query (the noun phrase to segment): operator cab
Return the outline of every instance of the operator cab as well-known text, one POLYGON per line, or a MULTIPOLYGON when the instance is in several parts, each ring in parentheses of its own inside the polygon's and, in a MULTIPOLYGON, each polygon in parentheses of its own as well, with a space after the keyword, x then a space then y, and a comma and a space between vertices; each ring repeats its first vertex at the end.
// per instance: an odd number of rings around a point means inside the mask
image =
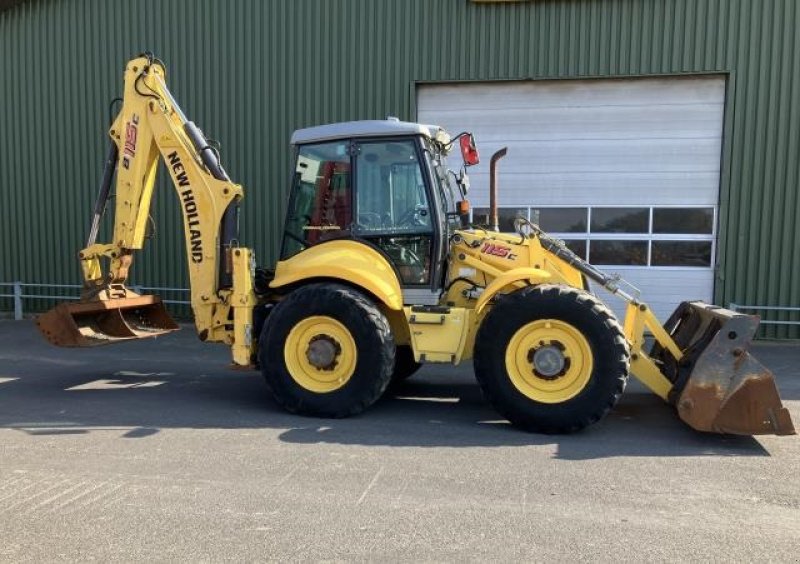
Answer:
POLYGON ((407 299, 412 295, 416 304, 427 297, 435 303, 443 282, 449 235, 459 226, 454 188, 450 184, 444 160, 450 145, 450 137, 439 127, 387 119, 383 121, 358 121, 319 126, 296 131, 291 138, 295 150, 295 165, 280 260, 285 260, 309 247, 336 239, 357 239, 379 250, 395 268, 407 299))

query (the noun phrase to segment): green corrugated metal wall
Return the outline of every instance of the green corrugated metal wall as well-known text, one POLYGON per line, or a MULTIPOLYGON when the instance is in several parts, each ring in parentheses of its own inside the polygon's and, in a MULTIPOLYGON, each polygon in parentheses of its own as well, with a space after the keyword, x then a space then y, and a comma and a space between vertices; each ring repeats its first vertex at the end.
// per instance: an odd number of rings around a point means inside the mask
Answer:
MULTIPOLYGON (((289 167, 288 138, 294 128, 330 121, 384 117, 388 114, 414 119, 414 81, 587 77, 707 72, 729 72, 723 162, 717 302, 800 306, 800 246, 798 242, 800 157, 800 5, 794 0, 549 0, 493 5, 454 0, 32 0, 0 14, 0 270, 0 281, 77 282, 76 251, 82 244, 100 172, 110 100, 120 92, 122 67, 129 57, 149 48, 167 62, 171 87, 186 111, 208 134, 223 141, 223 159, 232 176, 247 188, 242 220, 245 241, 255 247, 262 265, 275 260, 289 167)), ((186 286, 179 214, 170 187, 161 184, 155 205, 156 238, 135 265, 134 280, 141 284, 186 286)), ((796 330, 784 327, 766 333, 771 336, 799 336, 796 330)))

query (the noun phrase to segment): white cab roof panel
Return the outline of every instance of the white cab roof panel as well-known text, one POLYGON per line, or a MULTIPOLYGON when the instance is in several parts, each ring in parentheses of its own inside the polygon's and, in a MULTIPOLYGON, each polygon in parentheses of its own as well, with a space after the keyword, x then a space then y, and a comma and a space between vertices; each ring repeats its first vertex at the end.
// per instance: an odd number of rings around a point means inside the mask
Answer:
POLYGON ((399 121, 392 119, 385 120, 366 120, 334 123, 296 130, 291 137, 291 144, 295 145, 319 142, 343 138, 423 135, 433 139, 440 128, 438 126, 399 121))

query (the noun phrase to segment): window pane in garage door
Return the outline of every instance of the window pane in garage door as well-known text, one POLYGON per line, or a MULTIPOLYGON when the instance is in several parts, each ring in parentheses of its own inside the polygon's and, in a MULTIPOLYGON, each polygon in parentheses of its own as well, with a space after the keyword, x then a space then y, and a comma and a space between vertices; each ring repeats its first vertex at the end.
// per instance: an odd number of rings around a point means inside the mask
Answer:
POLYGON ((587 230, 587 208, 551 208, 534 208, 531 210, 533 222, 538 224, 544 231, 558 233, 585 233, 587 230))
POLYGON ((711 266, 712 243, 709 241, 652 241, 652 266, 676 266, 707 267, 711 266))
POLYGON ((573 252, 581 258, 586 260, 587 256, 587 240, 579 240, 569 239, 564 241, 565 245, 573 252))
MULTIPOLYGON (((528 218, 528 208, 498 208, 498 217, 500 232, 511 233, 515 232, 514 225, 514 220, 519 217, 528 218)), ((473 208, 473 222, 477 225, 488 225, 489 221, 489 208, 473 208)))
POLYGON ((653 233, 684 234, 712 234, 713 230, 713 208, 655 208, 653 211, 653 233))
POLYGON ((648 256, 647 241, 612 240, 593 240, 589 242, 590 246, 590 263, 598 265, 629 265, 646 266, 648 256))
POLYGON ((595 233, 649 233, 649 208, 592 208, 591 227, 591 231, 595 233))

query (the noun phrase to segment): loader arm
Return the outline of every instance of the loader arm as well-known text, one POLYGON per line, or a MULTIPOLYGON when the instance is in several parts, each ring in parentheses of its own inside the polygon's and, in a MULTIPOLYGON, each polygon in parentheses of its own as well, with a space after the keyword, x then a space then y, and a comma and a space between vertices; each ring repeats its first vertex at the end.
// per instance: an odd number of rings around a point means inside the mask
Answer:
MULTIPOLYGON (((560 241, 525 219, 519 218, 516 236, 481 230, 460 231, 452 239, 450 278, 465 281, 470 290, 452 285, 443 302, 470 307, 474 310, 473 324, 465 324, 464 329, 474 331, 465 342, 477 341, 477 329, 496 307, 503 308, 504 299, 524 291, 525 286, 550 285, 578 288, 587 293, 589 280, 626 303, 624 326, 618 329, 626 342, 629 361, 626 370, 662 399, 674 406, 683 421, 699 431, 740 434, 793 434, 795 430, 788 410, 783 406, 772 373, 746 351, 759 325, 758 318, 700 302, 683 302, 663 326, 650 308, 621 278, 604 273, 574 253, 560 241)), ((475 356, 470 346, 458 352, 458 359, 475 356)), ((540 338, 557 340, 558 334, 554 332, 540 338)))
POLYGON ((760 319, 701 302, 683 302, 663 326, 647 304, 623 290, 621 278, 606 275, 578 257, 558 241, 534 226, 540 243, 545 251, 555 256, 627 303, 623 331, 630 349, 630 372, 654 393, 675 406, 681 419, 695 429, 701 431, 750 435, 759 434, 794 435, 795 430, 788 410, 782 405, 772 373, 746 351, 758 328, 760 319), (653 347, 646 346, 646 335, 651 335, 653 347))
MULTIPOLYGON (((200 340, 226 343, 233 346, 234 364, 249 365, 252 351, 250 330, 255 299, 252 287, 252 252, 238 245, 238 203, 243 196, 242 187, 231 181, 201 131, 186 118, 167 87, 164 64, 150 56, 143 56, 132 60, 126 65, 122 108, 110 128, 111 144, 87 244, 79 253, 84 280, 81 306, 91 314, 71 317, 75 330, 73 347, 158 334, 178 327, 161 321, 166 314, 158 300, 145 301, 125 286, 135 251, 143 248, 159 159, 163 159, 181 204, 187 264, 191 290, 191 304, 200 340), (116 171, 113 235, 110 243, 96 243, 99 224, 110 192, 115 167, 116 171), (109 323, 108 314, 120 310, 123 314, 109 323), (94 317, 88 304, 95 304, 99 312, 94 317), (126 307, 135 310, 132 315, 125 315, 126 307)), ((54 324, 50 335, 57 334, 62 341, 70 336, 64 329, 65 320, 45 314, 38 322, 48 339, 47 324, 54 324)))

